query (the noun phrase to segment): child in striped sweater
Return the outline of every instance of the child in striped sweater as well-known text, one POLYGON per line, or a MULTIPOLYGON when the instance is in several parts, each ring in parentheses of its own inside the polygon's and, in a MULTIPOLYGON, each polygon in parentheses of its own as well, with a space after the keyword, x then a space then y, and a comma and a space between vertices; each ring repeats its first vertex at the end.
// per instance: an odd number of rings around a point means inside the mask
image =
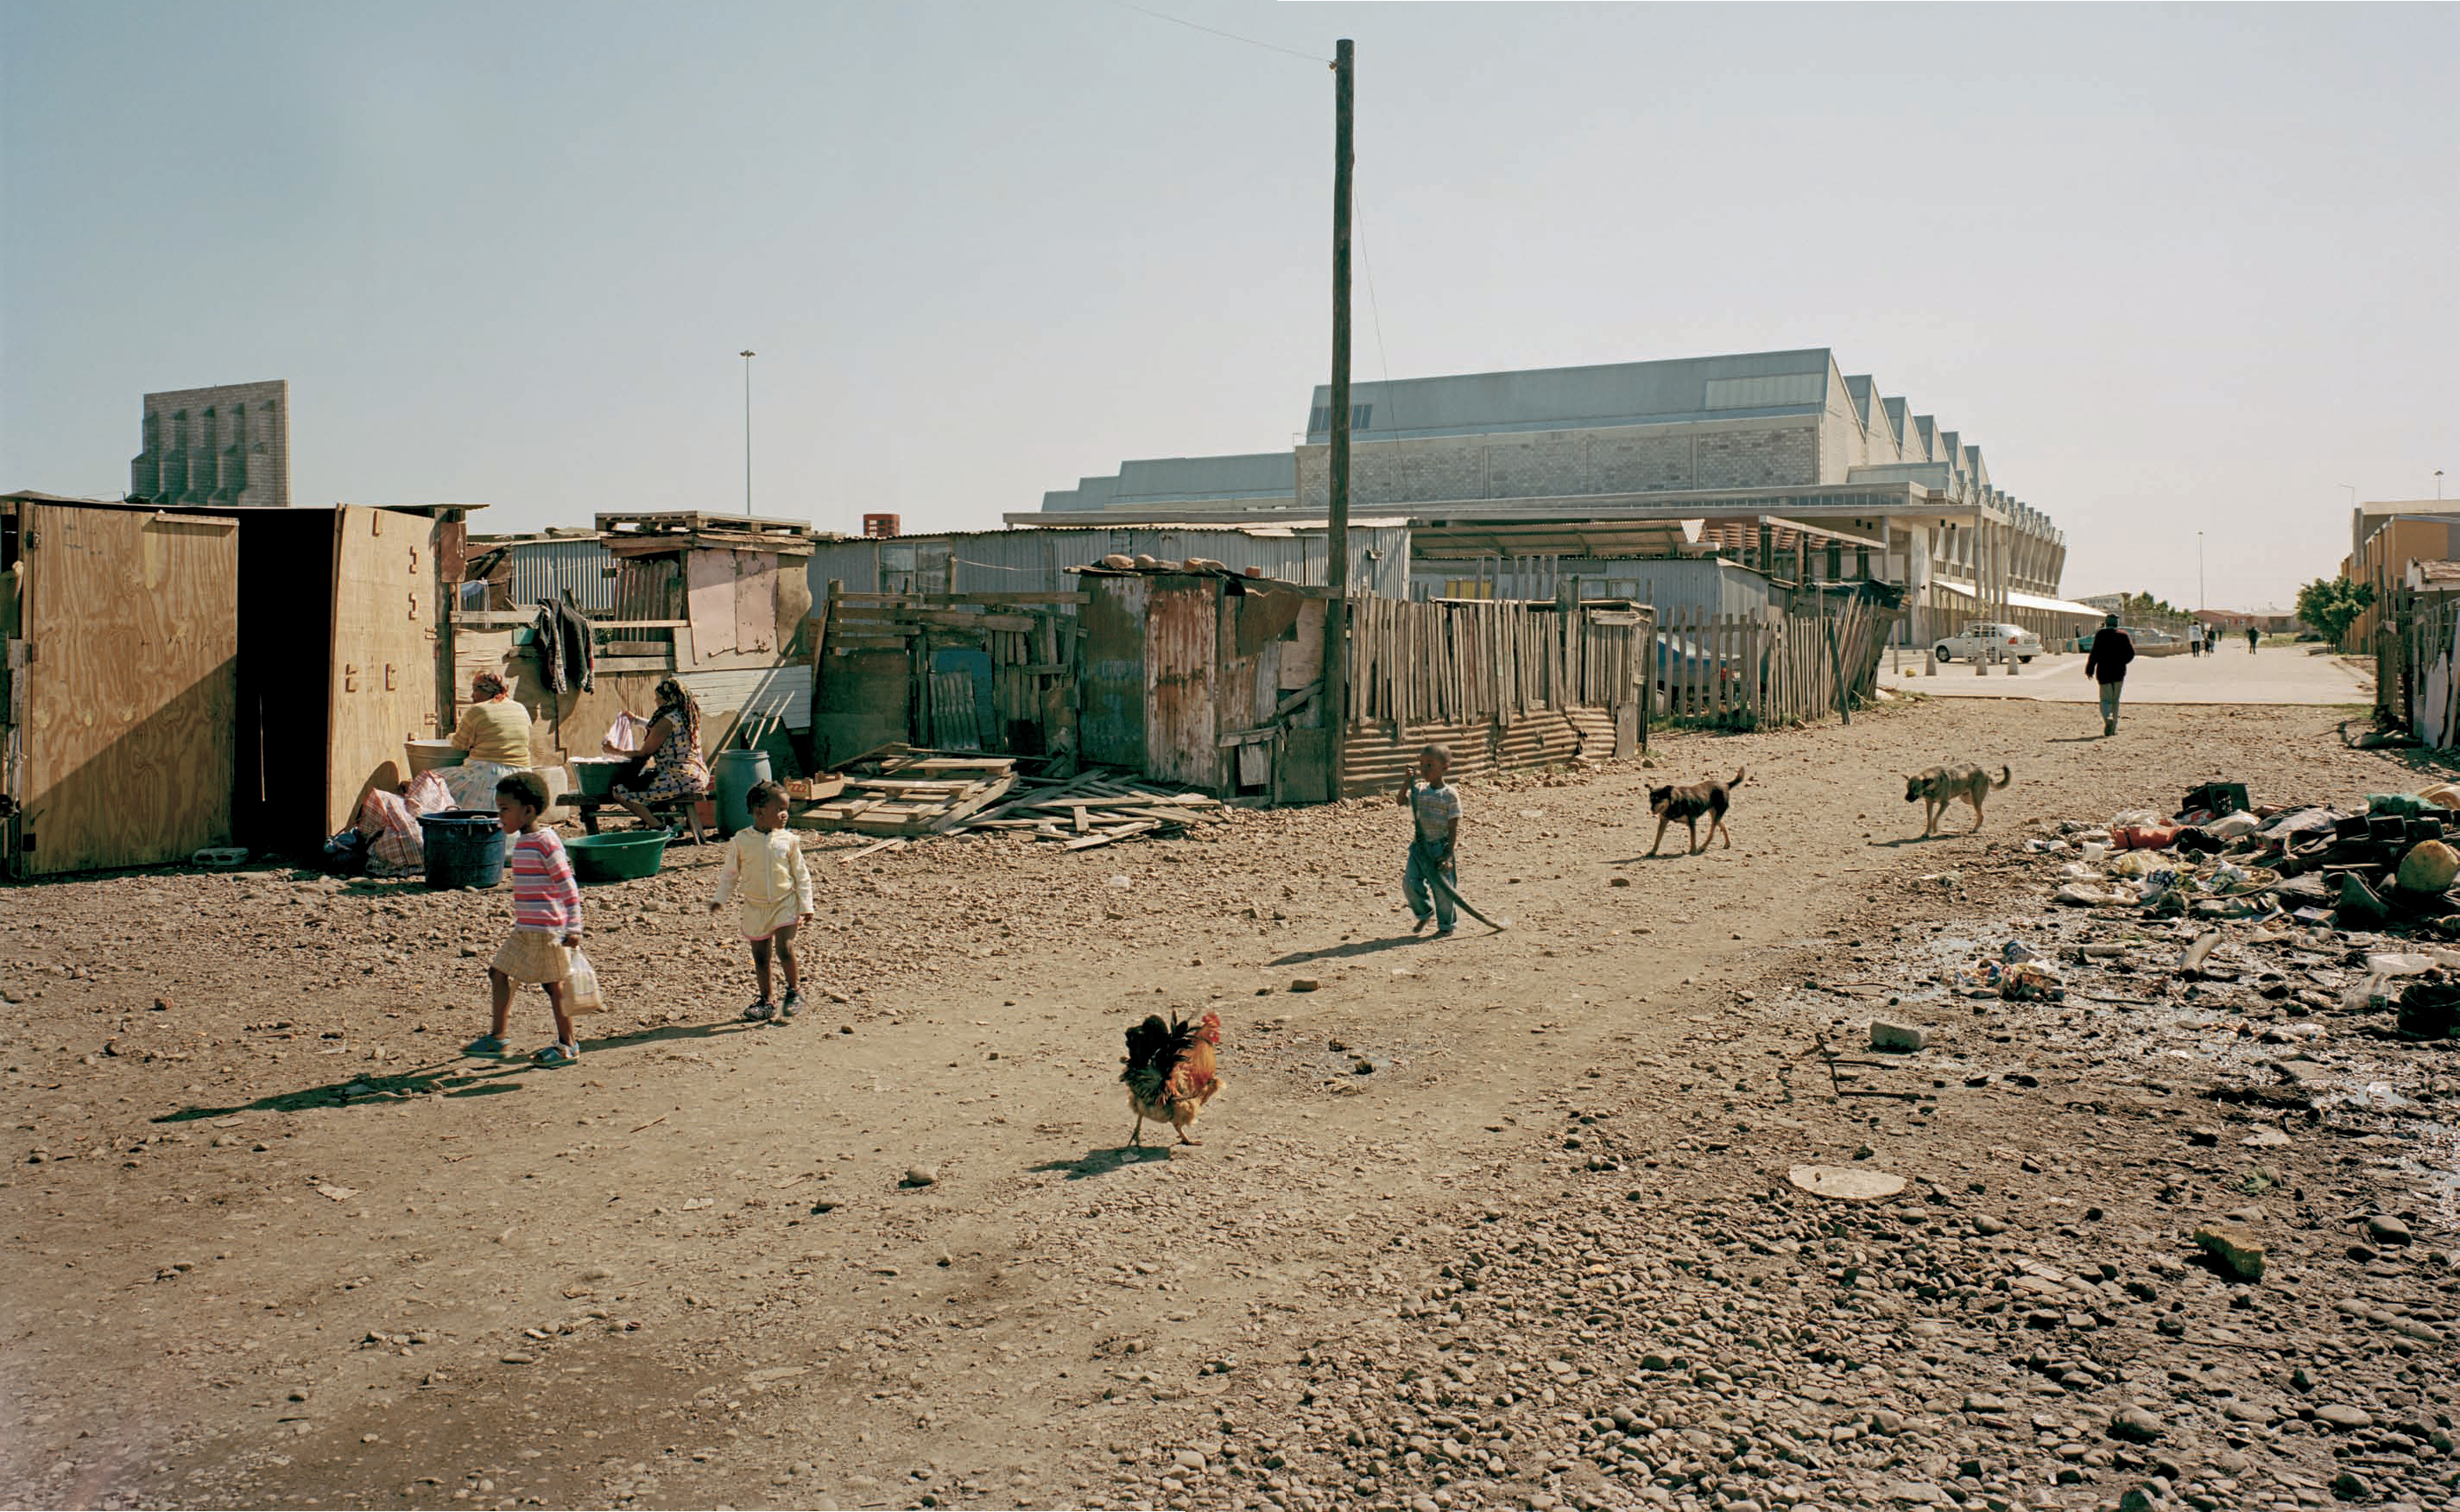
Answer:
POLYGON ((556 832, 537 822, 550 803, 543 780, 524 770, 503 777, 497 786, 498 820, 507 838, 507 862, 514 881, 515 928, 489 967, 493 1013, 491 1032, 465 1046, 465 1054, 495 1056, 503 1053, 515 981, 536 983, 544 987, 555 1020, 556 1041, 532 1057, 541 1066, 554 1068, 576 1063, 580 1051, 565 994, 574 950, 583 941, 581 895, 566 853, 556 832))

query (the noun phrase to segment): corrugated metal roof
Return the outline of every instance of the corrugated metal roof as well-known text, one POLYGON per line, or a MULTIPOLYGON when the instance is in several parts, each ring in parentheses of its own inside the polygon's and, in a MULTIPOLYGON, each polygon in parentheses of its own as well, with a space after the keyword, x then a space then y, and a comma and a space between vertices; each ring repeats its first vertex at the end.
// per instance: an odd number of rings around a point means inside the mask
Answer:
MULTIPOLYGON (((1219 528, 1120 525, 915 536, 817 544, 809 570, 816 604, 833 578, 854 592, 1072 592, 1078 587, 1071 570, 1115 552, 1178 562, 1192 557, 1219 561, 1235 572, 1256 567, 1266 577, 1307 586, 1327 582, 1323 532, 1248 531, 1219 528)), ((1349 532, 1351 586, 1359 593, 1397 598, 1407 593, 1410 533, 1406 525, 1353 526, 1349 532)))
MULTIPOLYGON (((1794 351, 1357 383, 1351 385, 1352 406, 1373 406, 1368 428, 1376 437, 1470 434, 1538 429, 1580 429, 1704 415, 1823 408, 1833 359, 1828 348, 1794 351), (1800 390, 1772 390, 1767 403, 1721 403, 1712 384, 1789 377, 1815 380, 1800 390)), ((1329 415, 1329 385, 1317 385, 1310 399, 1308 442, 1317 445, 1328 439, 1328 426, 1312 422, 1329 415)))

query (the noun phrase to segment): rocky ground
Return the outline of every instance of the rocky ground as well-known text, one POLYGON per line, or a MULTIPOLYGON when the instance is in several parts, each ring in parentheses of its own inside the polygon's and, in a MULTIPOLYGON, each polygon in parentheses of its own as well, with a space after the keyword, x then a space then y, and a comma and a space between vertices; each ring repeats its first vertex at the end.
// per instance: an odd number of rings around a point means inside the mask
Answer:
POLYGON ((2451 1058, 2342 999, 2366 941, 2232 923, 2199 980, 2177 974, 2181 924, 2049 905, 2060 862, 2025 840, 2228 777, 2265 799, 2355 800, 2417 774, 2335 740, 2333 710, 2144 709, 2111 743, 2054 706, 1932 702, 1811 732, 1660 741, 1660 767, 1472 788, 1462 889, 1513 928, 1414 941, 1395 895, 1400 817, 1366 804, 1247 817, 1191 841, 1073 854, 986 838, 842 863, 820 842, 819 1012, 784 1028, 739 1027, 740 949, 705 910, 714 858, 589 895, 590 948, 615 1002, 570 1072, 463 1060, 504 901, 251 872, 120 877, 11 891, 0 915, 0 1101, 10 1118, 0 1501, 32 1505, 2063 1506, 2452 1505, 2451 1058), (1198 1125, 1202 1148, 1134 1150, 1115 1076, 1120 1030, 1148 1011, 1211 1007, 1225 1018, 1228 1088, 1198 1125), (1648 860, 1643 785, 1746 763, 1732 849, 1648 860), (1920 842, 1897 773, 1961 756, 2017 768, 1983 833, 1920 842), (1962 996, 1956 970, 2018 938, 2062 964, 2065 1004, 1962 996), (1903 1178, 1877 1202, 1813 1196, 1788 1180, 1804 1165, 1903 1178), (2259 1281, 2193 1241, 2215 1224, 2265 1251, 2259 1281), (1875 1054, 1873 1016, 1923 1029, 1924 1049, 1875 1054))

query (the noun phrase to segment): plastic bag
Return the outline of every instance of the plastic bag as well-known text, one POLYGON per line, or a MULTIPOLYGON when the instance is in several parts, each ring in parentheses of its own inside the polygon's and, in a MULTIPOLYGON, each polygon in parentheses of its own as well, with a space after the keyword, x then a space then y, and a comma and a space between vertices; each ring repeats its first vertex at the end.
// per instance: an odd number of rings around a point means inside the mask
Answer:
POLYGON ((2113 817, 2109 826, 2111 830, 2156 825, 2163 822, 2163 816, 2145 808, 2121 812, 2113 817))
POLYGON ((588 1014, 603 1012, 605 1007, 602 990, 594 967, 580 948, 573 950, 571 969, 564 983, 564 1009, 569 1015, 588 1014))
POLYGON ((2241 811, 2230 814, 2202 825, 2204 832, 2216 840, 2234 841, 2254 833, 2259 822, 2252 814, 2241 811))
POLYGON ((455 806, 446 779, 436 771, 431 770, 420 774, 412 780, 404 796, 407 803, 415 815, 438 812, 455 806))
POLYGON ((607 746, 617 752, 632 753, 640 750, 646 737, 647 723, 626 711, 621 711, 608 728, 604 740, 607 746))

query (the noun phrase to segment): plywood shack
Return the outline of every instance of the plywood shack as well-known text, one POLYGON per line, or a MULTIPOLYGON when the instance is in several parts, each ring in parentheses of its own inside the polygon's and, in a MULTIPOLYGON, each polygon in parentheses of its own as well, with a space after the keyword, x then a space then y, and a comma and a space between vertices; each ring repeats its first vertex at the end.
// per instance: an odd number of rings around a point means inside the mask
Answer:
POLYGON ((683 512, 597 515, 597 543, 613 564, 612 618, 593 617, 594 685, 588 689, 552 690, 538 657, 537 604, 455 613, 454 712, 467 707, 471 676, 479 671, 498 671, 533 717, 533 759, 547 765, 598 755, 604 733, 621 711, 646 717, 655 710, 655 684, 671 673, 693 692, 702 709, 705 756, 739 742, 748 731, 774 727, 762 743, 780 777, 809 771, 810 754, 798 741, 811 728, 810 597, 804 567, 817 537, 806 522, 683 512))
POLYGON ((1316 802, 1329 796, 1329 722, 1321 700, 1326 590, 1217 571, 1146 571, 1080 568, 1088 599, 1080 664, 1080 731, 1085 760, 1126 768, 1230 798, 1316 802))
POLYGON ((1028 756, 1054 755, 1077 748, 1076 650, 1083 592, 932 594, 848 592, 833 583, 825 587, 813 663, 815 760, 829 767, 889 743, 1028 756))
POLYGON ((0 693, 0 852, 10 874, 20 878, 182 860, 199 847, 226 842, 231 829, 240 591, 238 524, 228 514, 187 513, 23 493, 0 498, 0 640, 7 647, 0 693))

